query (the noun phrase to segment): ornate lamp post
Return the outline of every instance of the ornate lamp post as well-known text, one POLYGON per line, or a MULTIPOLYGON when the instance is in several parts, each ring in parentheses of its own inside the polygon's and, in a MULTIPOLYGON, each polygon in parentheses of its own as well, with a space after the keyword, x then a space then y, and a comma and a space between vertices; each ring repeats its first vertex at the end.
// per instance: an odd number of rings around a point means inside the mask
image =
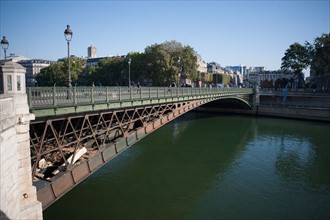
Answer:
POLYGON ((177 82, 177 87, 179 87, 180 80, 181 76, 181 59, 179 56, 178 61, 179 69, 178 74, 177 81, 176 84, 177 82))
POLYGON ((131 86, 130 73, 130 69, 131 59, 130 57, 128 61, 129 68, 129 72, 128 81, 128 85, 130 89, 131 86))
POLYGON ((6 60, 6 50, 7 50, 9 46, 9 42, 7 40, 5 36, 3 36, 3 39, 1 41, 1 47, 3 48, 5 57, 5 62, 6 60))
POLYGON ((73 33, 71 29, 70 30, 70 25, 67 25, 67 27, 64 32, 65 37, 67 42, 68 48, 68 87, 71 88, 72 86, 71 81, 70 64, 70 42, 72 38, 73 33))

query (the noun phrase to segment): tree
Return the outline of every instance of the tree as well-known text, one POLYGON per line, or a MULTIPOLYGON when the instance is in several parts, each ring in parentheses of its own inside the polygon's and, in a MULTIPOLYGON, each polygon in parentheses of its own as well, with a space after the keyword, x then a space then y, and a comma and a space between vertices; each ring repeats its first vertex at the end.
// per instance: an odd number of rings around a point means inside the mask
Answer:
POLYGON ((121 85, 125 82, 124 81, 125 76, 124 76, 123 72, 127 65, 127 61, 125 64, 125 58, 118 56, 115 57, 103 59, 99 62, 95 72, 95 74, 91 75, 92 77, 92 81, 96 84, 94 85, 112 86, 121 85))
POLYGON ((314 46, 312 55, 311 70, 315 75, 321 75, 325 74, 330 73, 330 34, 324 34, 320 37, 317 37, 314 42, 314 46))
POLYGON ((311 63, 312 56, 311 55, 312 48, 308 42, 306 42, 304 46, 296 42, 296 43, 292 44, 286 51, 284 56, 282 59, 281 69, 286 73, 293 71, 296 78, 297 78, 298 82, 298 87, 302 87, 303 85, 303 75, 302 70, 308 67, 311 63))
POLYGON ((282 59, 281 69, 285 72, 293 71, 295 75, 299 75, 301 74, 303 69, 307 68, 310 65, 311 61, 311 54, 309 45, 306 41, 305 47, 297 42, 291 45, 290 45, 289 49, 287 49, 283 58, 282 59))
POLYGON ((160 85, 162 86, 171 84, 173 82, 179 82, 179 78, 188 78, 196 81, 198 76, 197 71, 197 59, 195 51, 191 47, 187 46, 183 47, 181 43, 174 41, 167 41, 161 44, 156 44, 149 46, 145 49, 145 57, 146 77, 151 81, 153 85, 160 85))
MULTIPOLYGON (((38 86, 52 86, 56 84, 56 86, 67 86, 68 84, 68 63, 66 59, 65 61, 61 61, 50 64, 51 65, 42 69, 41 69, 40 73, 36 76, 36 81, 37 79, 38 86)), ((72 85, 75 85, 78 81, 78 77, 82 72, 83 68, 83 64, 81 59, 75 58, 70 58, 70 72, 72 83, 72 85)))

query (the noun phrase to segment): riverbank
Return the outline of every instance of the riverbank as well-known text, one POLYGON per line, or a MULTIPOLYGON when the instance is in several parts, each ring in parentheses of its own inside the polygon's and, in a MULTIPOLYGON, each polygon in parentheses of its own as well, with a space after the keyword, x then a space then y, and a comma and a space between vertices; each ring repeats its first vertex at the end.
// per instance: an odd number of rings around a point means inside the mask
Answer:
POLYGON ((226 108, 205 108, 201 107, 197 109, 197 111, 208 112, 212 112, 228 114, 240 114, 260 116, 288 118, 304 120, 310 120, 317 121, 330 122, 330 109, 318 109, 314 108, 308 109, 288 107, 261 106, 257 106, 259 107, 255 110, 230 109, 226 108))
POLYGON ((203 106, 199 107, 196 111, 213 112, 223 113, 230 114, 242 114, 273 117, 289 118, 305 120, 312 120, 317 121, 330 122, 330 94, 326 93, 317 93, 295 92, 292 91, 288 92, 286 97, 284 100, 284 94, 280 91, 270 91, 261 91, 259 97, 259 104, 253 109, 240 109, 236 106, 224 105, 220 102, 213 105, 203 106))

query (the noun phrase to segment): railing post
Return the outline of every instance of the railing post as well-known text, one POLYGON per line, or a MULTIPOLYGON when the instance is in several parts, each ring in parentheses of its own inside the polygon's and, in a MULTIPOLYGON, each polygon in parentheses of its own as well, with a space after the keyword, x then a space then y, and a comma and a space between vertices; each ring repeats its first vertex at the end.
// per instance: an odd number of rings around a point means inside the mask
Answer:
POLYGON ((52 93, 53 97, 53 104, 55 107, 57 103, 56 102, 56 88, 54 85, 53 90, 53 95, 52 93))
POLYGON ((130 100, 132 100, 132 89, 133 88, 129 87, 130 96, 130 100))
POLYGON ((121 95, 121 87, 119 87, 119 100, 121 101, 122 100, 121 95))
POLYGON ((74 104, 77 104, 77 99, 76 94, 77 96, 76 89, 76 85, 73 89, 73 100, 74 104))
POLYGON ((94 103, 94 87, 91 87, 91 102, 94 103))
POLYGON ((157 87, 157 98, 159 98, 159 87, 157 87))
POLYGON ((151 87, 149 85, 149 100, 151 97, 151 87))
POLYGON ((106 101, 108 102, 109 101, 109 97, 108 96, 109 90, 108 89, 110 88, 106 87, 106 101))

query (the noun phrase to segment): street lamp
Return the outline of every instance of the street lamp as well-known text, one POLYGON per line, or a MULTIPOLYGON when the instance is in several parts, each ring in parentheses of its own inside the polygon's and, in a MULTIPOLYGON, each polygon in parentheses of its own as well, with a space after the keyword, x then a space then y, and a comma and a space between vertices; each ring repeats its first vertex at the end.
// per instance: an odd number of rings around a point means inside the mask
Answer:
POLYGON ((9 42, 7 40, 5 36, 3 36, 3 39, 1 41, 1 47, 3 48, 5 57, 5 62, 6 60, 6 50, 7 50, 9 46, 9 42))
POLYGON ((131 58, 129 58, 128 63, 129 67, 129 71, 128 82, 129 86, 128 84, 129 88, 131 86, 130 75, 130 70, 131 58))
POLYGON ((71 88, 72 86, 71 81, 70 64, 70 42, 72 38, 73 33, 71 29, 70 30, 70 25, 67 25, 67 27, 64 32, 65 37, 67 42, 68 48, 68 87, 71 88))
POLYGON ((178 61, 179 69, 178 73, 177 82, 177 87, 179 87, 180 80, 181 74, 181 59, 179 56, 178 61))

